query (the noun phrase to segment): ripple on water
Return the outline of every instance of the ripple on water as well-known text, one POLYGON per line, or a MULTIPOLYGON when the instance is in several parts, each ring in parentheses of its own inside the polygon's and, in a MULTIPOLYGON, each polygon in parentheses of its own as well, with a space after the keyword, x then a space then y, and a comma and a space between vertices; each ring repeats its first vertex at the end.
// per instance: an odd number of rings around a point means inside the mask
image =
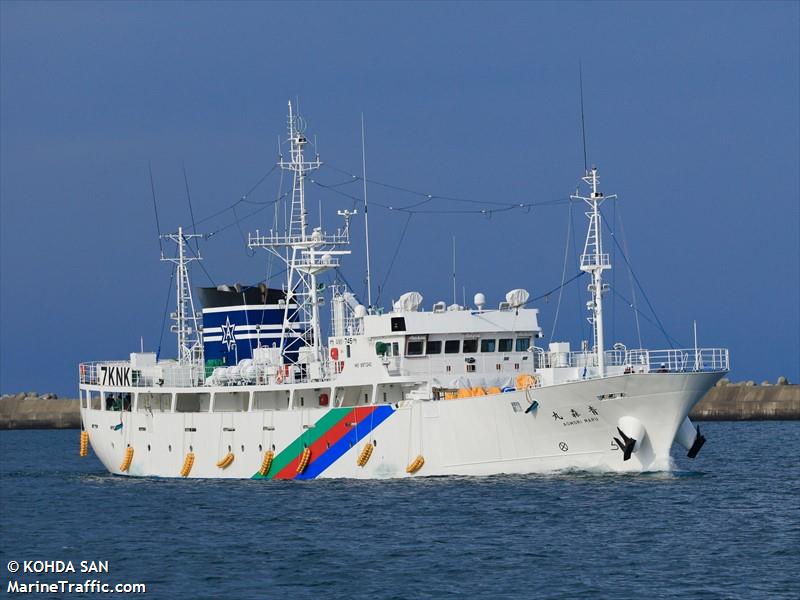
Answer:
POLYGON ((800 527, 797 520, 800 488, 796 472, 800 423, 709 423, 702 428, 709 441, 695 462, 677 454, 671 469, 635 475, 571 471, 544 474, 422 478, 383 481, 341 480, 301 482, 146 479, 110 476, 94 458, 79 459, 75 447, 75 431, 0 432, 0 480, 2 492, 2 558, 109 559, 115 581, 147 582, 154 597, 433 598, 449 597, 494 598, 719 597, 792 598, 797 596, 800 527), (765 450, 763 439, 776 441, 765 450))

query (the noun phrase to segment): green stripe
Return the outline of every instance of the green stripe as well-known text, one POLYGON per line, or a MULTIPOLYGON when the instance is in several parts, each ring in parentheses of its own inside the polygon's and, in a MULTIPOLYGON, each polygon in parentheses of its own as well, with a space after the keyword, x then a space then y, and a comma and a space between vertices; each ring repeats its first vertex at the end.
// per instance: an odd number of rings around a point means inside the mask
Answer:
POLYGON ((325 434, 330 429, 345 417, 353 409, 348 407, 332 408, 316 422, 312 428, 303 431, 300 435, 275 457, 270 468, 270 472, 265 476, 261 476, 258 472, 254 475, 253 479, 270 479, 283 469, 303 451, 304 447, 309 446, 325 434))

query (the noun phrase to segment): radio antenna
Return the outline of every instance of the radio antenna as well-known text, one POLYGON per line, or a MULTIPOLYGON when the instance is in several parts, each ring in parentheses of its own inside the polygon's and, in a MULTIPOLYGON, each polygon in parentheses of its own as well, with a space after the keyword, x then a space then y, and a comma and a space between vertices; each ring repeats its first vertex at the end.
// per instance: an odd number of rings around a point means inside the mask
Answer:
POLYGON ((584 107, 584 101, 582 77, 582 64, 579 60, 579 77, 580 97, 581 119, 583 150, 584 168, 585 174, 588 174, 587 149, 586 138, 584 107))
POLYGON ((371 312, 372 308, 371 285, 370 252, 368 214, 367 191, 366 158, 365 155, 365 134, 364 115, 362 111, 361 116, 361 131, 362 153, 362 174, 364 205, 365 234, 366 256, 366 275, 367 295, 368 307, 371 312))

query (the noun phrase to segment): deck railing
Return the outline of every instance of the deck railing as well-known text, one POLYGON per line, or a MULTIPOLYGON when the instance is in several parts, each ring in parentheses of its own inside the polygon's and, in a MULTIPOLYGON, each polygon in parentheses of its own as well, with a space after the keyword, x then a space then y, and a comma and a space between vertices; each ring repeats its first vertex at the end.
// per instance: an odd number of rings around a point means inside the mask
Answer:
MULTIPOLYGON (((621 349, 609 350, 604 353, 606 367, 622 367, 624 372, 644 373, 659 372, 724 372, 729 370, 729 351, 724 348, 692 348, 688 349, 670 349, 658 350, 636 349, 621 349)), ((536 368, 557 368, 561 367, 584 368, 597 368, 597 353, 589 351, 567 352, 548 352, 541 349, 534 349, 534 364, 536 368)))

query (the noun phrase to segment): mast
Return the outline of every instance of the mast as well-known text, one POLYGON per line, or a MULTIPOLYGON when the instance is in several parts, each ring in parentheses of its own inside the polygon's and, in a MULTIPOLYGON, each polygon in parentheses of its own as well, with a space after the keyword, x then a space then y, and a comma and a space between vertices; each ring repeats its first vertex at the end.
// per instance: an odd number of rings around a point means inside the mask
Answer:
POLYGON ((310 356, 302 361, 321 364, 325 362, 321 340, 319 309, 321 288, 317 285, 317 277, 323 272, 339 266, 338 256, 349 254, 348 250, 336 250, 336 246, 349 244, 349 214, 345 217, 346 227, 331 235, 325 234, 320 227, 315 227, 309 235, 305 193, 305 180, 309 172, 320 168, 322 164, 318 153, 312 161, 304 157, 304 148, 308 143, 305 133, 306 124, 300 115, 295 113, 290 100, 288 104, 288 143, 290 147, 289 160, 280 155, 278 165, 281 169, 293 172, 293 183, 289 221, 286 230, 282 233, 272 230, 265 236, 258 231, 248 236, 248 246, 252 248, 263 247, 287 264, 284 313, 280 342, 284 364, 301 362, 298 343, 310 348, 310 356))
POLYGON ((368 217, 367 190, 366 162, 365 153, 365 136, 364 117, 362 112, 361 117, 361 130, 362 152, 362 174, 364 202, 365 235, 366 255, 366 277, 367 291, 368 309, 372 311, 371 281, 370 258, 369 228, 368 217))
POLYGON ((589 226, 583 252, 580 259, 580 270, 592 274, 592 282, 589 287, 592 298, 587 304, 587 309, 592 313, 588 320, 592 324, 598 371, 602 378, 605 374, 604 337, 604 329, 602 296, 608 289, 608 285, 602 282, 603 271, 611 268, 611 264, 609 254, 603 252, 602 235, 602 216, 600 210, 600 206, 605 199, 616 198, 616 195, 605 196, 598 189, 599 182, 598 169, 594 166, 581 178, 591 189, 591 194, 587 197, 579 195, 577 191, 571 198, 585 201, 589 207, 589 211, 585 213, 589 221, 589 226))
POLYGON ((177 291, 176 311, 169 316, 176 322, 171 327, 171 331, 177 334, 178 342, 178 364, 185 364, 194 365, 202 362, 203 350, 200 329, 198 322, 199 316, 195 310, 188 271, 188 264, 193 261, 203 260, 199 254, 195 256, 187 256, 185 250, 189 239, 204 237, 200 234, 183 234, 183 228, 179 227, 177 233, 160 235, 161 238, 168 239, 176 243, 178 247, 178 256, 173 258, 161 256, 161 261, 170 262, 176 265, 177 275, 176 279, 177 291))

